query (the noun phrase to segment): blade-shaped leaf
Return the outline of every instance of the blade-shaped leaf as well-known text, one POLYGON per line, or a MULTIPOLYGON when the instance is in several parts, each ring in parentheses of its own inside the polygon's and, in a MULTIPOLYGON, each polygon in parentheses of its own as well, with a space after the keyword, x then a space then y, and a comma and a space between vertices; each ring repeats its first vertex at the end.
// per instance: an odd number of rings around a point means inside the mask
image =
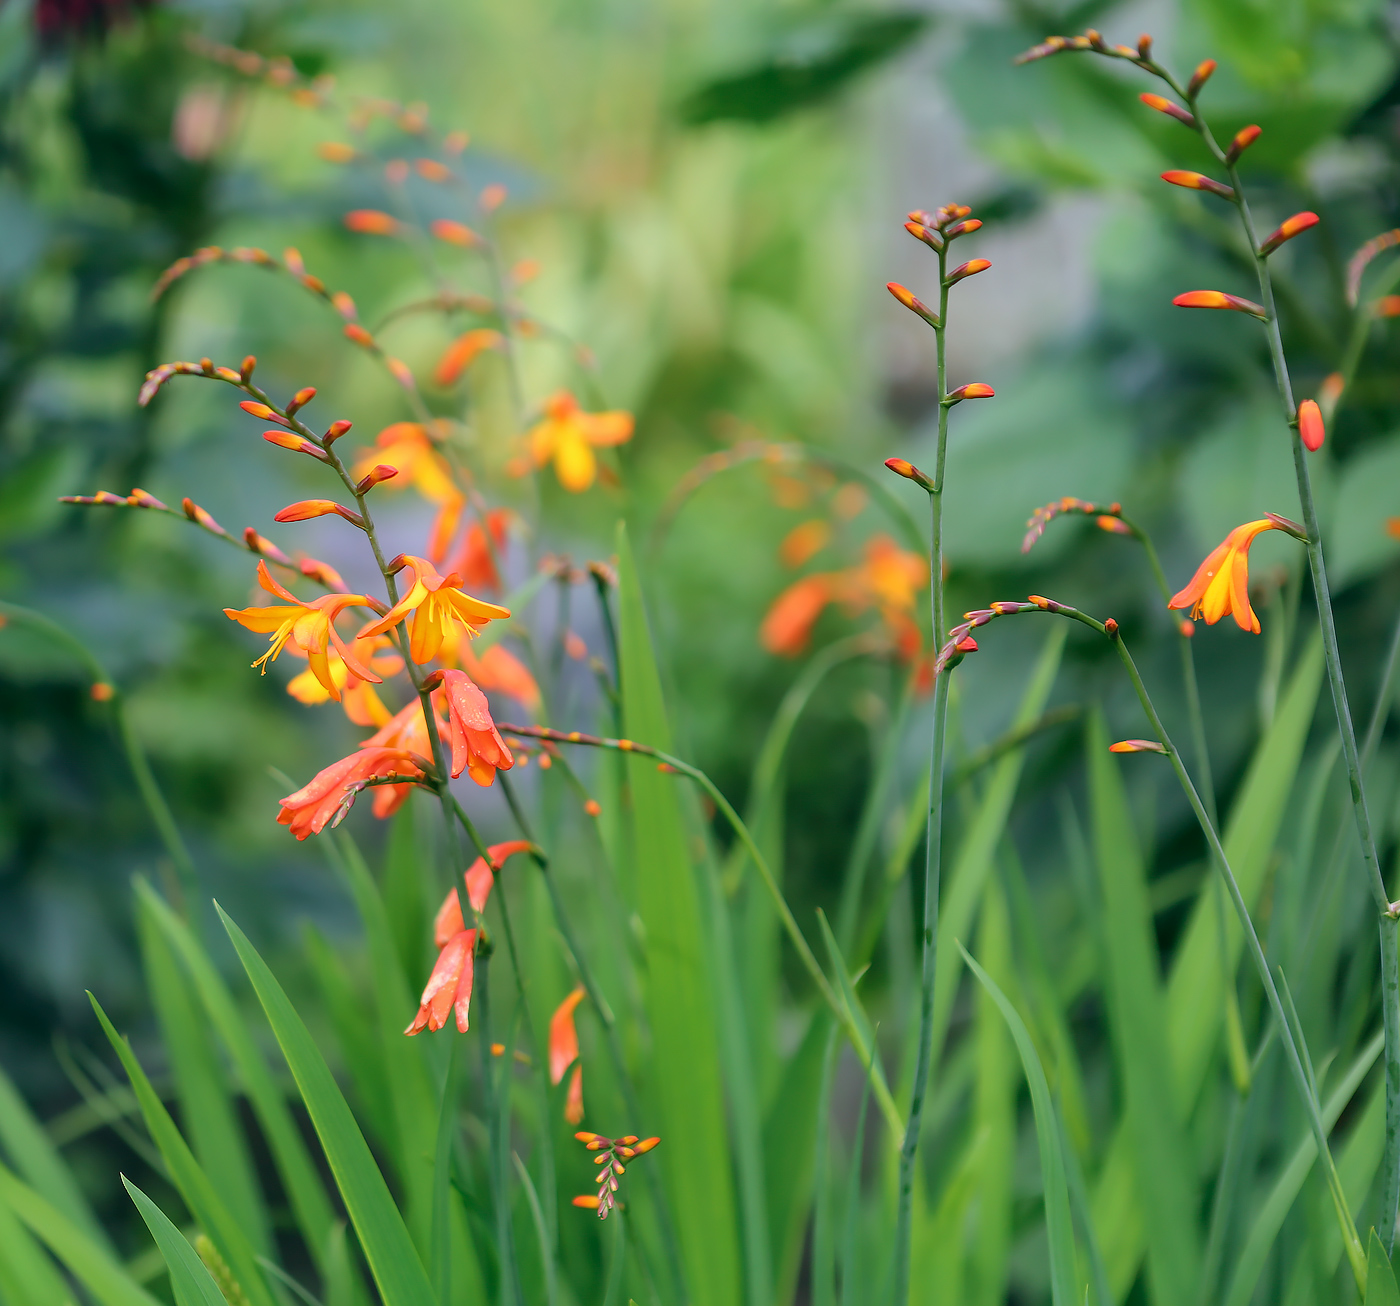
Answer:
POLYGON ((1076 1253, 1071 1218, 1070 1201, 1061 1148, 1061 1133, 1043 1068, 1027 1028, 1009 999, 977 962, 958 943, 957 947, 968 967, 990 994, 1009 1026, 1023 1065, 1031 1095, 1039 1148, 1049 1246, 1050 1271, 1053 1306, 1079 1306, 1082 1297, 1077 1288, 1076 1253))
POLYGON ((303 1098, 372 1273, 386 1306, 421 1306, 434 1300, 434 1294, 417 1252, 385 1182, 318 1048, 275 977, 237 925, 218 907, 219 914, 259 998, 303 1098))
POLYGON ((8 1306, 44 1306, 63 1301, 67 1295, 67 1287, 48 1255, 39 1245, 34 1237, 4 1201, 0 1199, 0 1300, 8 1306))
POLYGON ((122 1181, 146 1224, 166 1263, 179 1306, 227 1306, 224 1296, 198 1255, 181 1232, 143 1191, 123 1176, 122 1181))

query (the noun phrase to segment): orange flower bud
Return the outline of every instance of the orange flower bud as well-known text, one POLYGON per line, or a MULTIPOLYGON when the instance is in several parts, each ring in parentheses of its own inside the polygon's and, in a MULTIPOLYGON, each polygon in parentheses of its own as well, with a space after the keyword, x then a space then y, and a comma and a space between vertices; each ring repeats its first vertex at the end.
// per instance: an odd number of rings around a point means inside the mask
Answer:
POLYGON ((485 214, 491 214, 503 203, 508 194, 507 189, 503 184, 495 183, 485 186, 478 197, 478 205, 485 214))
POLYGON ((1196 124, 1194 117, 1185 109, 1164 97, 1151 93, 1141 93, 1139 99, 1147 106, 1176 119, 1184 125, 1194 128, 1196 124))
POLYGON ((246 527, 243 536, 246 547, 255 554, 269 558, 275 562, 289 566, 293 565, 291 559, 270 541, 263 537, 253 527, 246 527))
POLYGON ((414 162, 414 167, 418 174, 426 180, 436 183, 443 183, 449 181, 452 176, 451 170, 436 160, 421 158, 414 162))
POLYGON ((398 467, 386 464, 377 464, 356 483, 356 492, 362 495, 379 483, 392 478, 398 475, 398 467))
POLYGON ((947 275, 944 284, 950 286, 965 278, 977 274, 987 269, 992 265, 988 259, 978 258, 967 261, 955 268, 947 275))
POLYGON ((114 686, 108 683, 99 681, 90 685, 89 694, 92 700, 96 702, 107 702, 114 698, 116 692, 114 686))
POLYGON ((643 1154, 652 1150, 662 1140, 658 1137, 652 1137, 639 1142, 633 1141, 631 1144, 637 1154, 643 1154))
POLYGON ((936 329, 941 325, 937 314, 925 305, 909 290, 898 283, 891 282, 886 285, 890 293, 903 305, 918 315, 936 329))
POLYGON ((448 219, 435 219, 430 224, 430 232, 440 240, 466 248, 482 243, 480 237, 463 223, 448 219))
POLYGON ((471 139, 467 132, 458 130, 449 133, 443 138, 442 145, 445 152, 455 155, 461 154, 467 147, 471 139))
POLYGON ((304 387, 297 392, 288 403, 285 411, 289 417, 293 415, 313 399, 318 391, 313 387, 304 387))
POLYGON ((1175 306, 1195 308, 1224 309, 1247 313, 1262 320, 1266 319, 1265 311, 1261 306, 1243 298, 1217 291, 1201 290, 1188 292, 1178 295, 1172 301, 1175 306))
POLYGON ((353 424, 347 420, 342 419, 331 423, 323 437, 323 443, 329 445, 349 431, 353 424))
POLYGON ((283 262, 288 271, 295 276, 300 277, 305 275, 305 268, 303 259, 296 247, 288 247, 283 252, 283 262))
POLYGON ((936 251, 940 251, 946 246, 943 238, 935 231, 919 222, 909 221, 903 225, 906 231, 932 248, 936 251))
POLYGON ((956 222, 946 228, 944 233, 949 241, 965 234, 970 234, 980 229, 983 224, 980 219, 969 218, 956 222))
POLYGON ((357 308, 353 299, 348 293, 340 291, 331 295, 331 304, 345 321, 354 321, 357 317, 357 308))
POLYGON ((1304 447, 1314 453, 1323 445, 1325 437, 1325 425, 1318 405, 1313 399, 1307 399, 1300 404, 1297 411, 1297 419, 1299 435, 1304 447))
POLYGON ((274 516, 274 520, 280 523, 303 521, 327 515, 338 515, 351 523, 363 529, 364 523, 359 514, 331 500, 313 499, 294 503, 281 510, 274 516))
POLYGON ((1227 199, 1233 199, 1234 193, 1232 188, 1194 171, 1178 170, 1170 170, 1161 174, 1162 180, 1181 187, 1208 191, 1227 199))
POLYGON ((391 356, 386 355, 384 360, 386 366, 395 379, 405 389, 411 391, 416 390, 416 383, 411 369, 403 361, 391 356))
POLYGON ((357 152, 353 146, 342 142, 323 142, 316 147, 316 151, 320 158, 330 163, 341 164, 349 163, 355 159, 357 152))
POLYGON ((1096 525, 1101 529, 1109 533, 1124 535, 1131 534, 1131 529, 1120 518, 1104 514, 1096 519, 1096 525))
POLYGON ((572 1205, 576 1207, 587 1209, 597 1209, 599 1205, 599 1198, 594 1195, 583 1195, 572 1198, 572 1205))
POLYGON ((1104 625, 1105 633, 1111 638, 1117 637, 1119 630, 1119 626, 1115 619, 1110 617, 1105 620, 1104 625))
POLYGON ((1260 252, 1266 255, 1270 254, 1287 241, 1318 224, 1320 219, 1316 213, 1309 211, 1303 211, 1288 218, 1269 236, 1260 244, 1260 252))
POLYGON ((894 473, 915 482, 927 491, 931 491, 934 487, 933 481, 925 474, 907 460, 898 458, 890 458, 885 461, 885 466, 894 473))
POLYGON ((224 531, 206 510, 193 502, 190 498, 186 497, 182 501, 182 509, 189 520, 218 535, 225 535, 224 531))
POLYGON ((399 230, 400 223, 389 214, 377 210, 361 209, 348 212, 344 218, 344 224, 348 230, 362 234, 393 235, 399 230))
POLYGON ((987 398, 994 397, 995 393, 992 387, 984 383, 969 383, 950 392, 943 402, 945 406, 951 407, 965 399, 987 398))
POLYGON ((1186 638, 1190 638, 1194 635, 1195 629, 1195 622, 1188 618, 1185 618, 1180 621, 1178 628, 1181 635, 1186 638))
POLYGON ((1187 97, 1194 100, 1217 67, 1216 60, 1208 59, 1200 63, 1194 71, 1187 88, 1187 97))
POLYGON ((1400 295, 1385 295, 1375 302, 1375 316, 1384 318, 1400 317, 1400 295))
POLYGON ((256 357, 252 355, 248 355, 243 360, 240 366, 240 377, 245 383, 250 379, 256 367, 257 362, 256 357))
POLYGON ((261 420, 273 421, 285 426, 285 420, 268 406, 260 402, 250 400, 240 401, 240 406, 244 411, 261 420))
POLYGON ((352 341, 366 348, 376 348, 374 339, 370 332, 357 323, 348 323, 344 328, 344 335, 352 341))
POLYGON ((1110 744, 1109 752, 1120 753, 1153 752, 1165 754, 1167 750, 1160 742, 1140 739, 1129 739, 1110 744))
POLYGON ((313 558, 303 558, 298 566, 302 575, 320 584, 329 590, 340 593, 349 593, 341 574, 328 564, 313 558))
POLYGON ((1150 61, 1153 38, 1148 34, 1142 34, 1139 38, 1137 48, 1138 58, 1145 62, 1150 61))
POLYGON ((329 462, 329 456, 310 441, 292 432, 277 429, 264 431, 263 438, 270 443, 291 451, 306 454, 324 462, 329 462))
POLYGON ((1250 125, 1243 128, 1236 134, 1226 152, 1226 163, 1233 165, 1244 151, 1261 135, 1262 129, 1257 125, 1250 125))
POLYGON ((127 500, 128 505, 142 508, 168 511, 167 505, 145 490, 138 488, 133 488, 127 500))
POLYGON ((598 817, 602 811, 601 805, 595 800, 590 798, 584 804, 584 812, 591 817, 598 817))

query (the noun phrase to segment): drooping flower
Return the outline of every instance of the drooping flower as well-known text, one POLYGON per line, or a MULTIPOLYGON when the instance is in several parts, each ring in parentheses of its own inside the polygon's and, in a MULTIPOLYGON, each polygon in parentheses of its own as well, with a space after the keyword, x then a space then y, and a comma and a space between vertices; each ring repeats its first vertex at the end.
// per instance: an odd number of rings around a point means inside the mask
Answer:
POLYGON ((765 649, 780 656, 795 657, 801 654, 809 644, 813 627, 833 596, 830 574, 814 574, 798 580, 782 592, 770 607, 760 628, 760 639, 765 649))
POLYGON ((429 534, 428 556, 435 563, 441 562, 459 523, 465 497, 452 478, 451 469, 422 424, 404 421, 391 424, 379 433, 373 447, 364 451, 351 472, 357 480, 370 474, 380 465, 395 468, 399 475, 386 483, 388 488, 401 488, 411 482, 425 498, 439 509, 429 534))
MULTIPOLYGON (((463 875, 470 906, 478 914, 484 911, 495 882, 495 876, 511 856, 528 851, 534 846, 527 840, 512 840, 488 846, 489 859, 479 856, 463 875)), ((435 946, 441 948, 457 933, 465 928, 458 891, 452 889, 445 897, 435 918, 434 929, 435 946)))
POLYGON ((271 635, 269 651, 252 664, 265 672, 267 663, 275 660, 290 639, 307 656, 312 672, 331 698, 341 700, 341 690, 330 664, 331 650, 338 655, 349 675, 373 683, 382 683, 381 677, 354 655, 335 629, 334 621, 348 606, 370 606, 371 601, 365 595, 330 593, 305 604, 271 577, 265 561, 259 559, 257 572, 259 582, 264 590, 286 600, 287 604, 224 610, 227 616, 250 630, 271 635))
POLYGON ((407 619, 409 627, 409 652, 414 662, 423 664, 436 656, 449 629, 459 624, 469 636, 493 619, 505 619, 511 615, 508 609, 470 596, 458 588, 461 579, 455 572, 442 577, 428 560, 410 555, 400 555, 389 565, 412 572, 413 582, 401 599, 383 618, 371 623, 359 632, 361 637, 381 634, 407 619))
POLYGON ((368 779, 391 776, 419 777, 423 774, 411 752, 391 747, 363 746, 359 750, 323 769, 303 788, 279 800, 282 810, 278 816, 278 823, 288 826, 299 841, 319 832, 350 809, 358 790, 356 786, 368 779))
POLYGON ((1267 517, 1237 526, 1204 560, 1188 585, 1171 598, 1168 606, 1172 609, 1191 608, 1192 618, 1204 617, 1207 624, 1214 624, 1227 614, 1232 614, 1241 629, 1255 633, 1261 630, 1259 621, 1250 604, 1248 594, 1248 552, 1255 538, 1264 531, 1283 528, 1277 520, 1267 517))
POLYGON ((559 481, 567 491, 581 493, 591 486, 597 475, 595 448, 620 445, 631 439, 634 429, 633 414, 620 410, 592 413, 582 411, 574 394, 560 390, 545 402, 545 418, 528 432, 531 462, 537 469, 552 461, 559 481))
POLYGON ((551 1083, 557 1085, 573 1064, 573 1072, 567 1092, 564 1116, 569 1124, 578 1124, 584 1115, 581 1079, 582 1067, 579 1062, 579 1046, 574 1017, 575 1009, 585 996, 585 990, 579 985, 564 999, 551 1017, 549 1033, 549 1070, 551 1083))
POLYGON ((489 786, 494 780, 496 770, 510 770, 514 764, 513 757, 496 729, 485 695, 464 671, 445 669, 433 673, 424 683, 430 687, 441 684, 441 696, 445 698, 448 714, 448 737, 451 749, 450 773, 454 779, 465 770, 477 785, 489 786))
POLYGON ((455 1012, 457 1029, 464 1034, 469 1030, 469 1008, 474 976, 474 951, 477 933, 476 929, 462 929, 449 938, 443 947, 423 991, 418 1011, 404 1033, 412 1036, 426 1029, 436 1032, 446 1025, 449 1012, 455 1012))

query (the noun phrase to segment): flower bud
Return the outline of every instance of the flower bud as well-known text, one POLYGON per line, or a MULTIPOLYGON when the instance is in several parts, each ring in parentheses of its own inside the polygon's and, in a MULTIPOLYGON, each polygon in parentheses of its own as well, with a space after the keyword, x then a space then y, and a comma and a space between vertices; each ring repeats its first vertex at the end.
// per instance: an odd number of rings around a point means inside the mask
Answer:
POLYGON ((320 143, 316 148, 316 152, 320 158, 330 163, 341 164, 349 163, 356 158, 357 152, 353 146, 342 142, 329 141, 320 143))
POLYGON ((348 588, 340 574, 328 564, 313 558, 303 558, 298 566, 302 575, 320 584, 327 589, 339 593, 348 593, 348 588))
POLYGON ((1172 301, 1175 306, 1194 308, 1223 309, 1246 313, 1266 321, 1266 313, 1262 306, 1240 297, 1213 290, 1190 291, 1177 295, 1172 301))
POLYGON ((206 510, 193 502, 190 498, 186 497, 182 501, 182 509, 189 520, 210 531, 215 534, 224 535, 224 531, 206 510))
POLYGON ((467 248, 483 243, 480 237, 463 223, 449 219, 435 219, 430 224, 430 230, 433 236, 445 242, 467 248))
POLYGON ((1257 125, 1250 125, 1243 128, 1236 134, 1227 150, 1225 156, 1228 164, 1233 165, 1244 151, 1258 138, 1263 130, 1257 125))
POLYGON ((240 366, 240 375, 242 380, 246 382, 250 379, 256 367, 257 362, 256 357, 252 355, 247 355, 243 360, 240 366))
POLYGON ((1165 754, 1167 750, 1161 743, 1155 741, 1139 739, 1129 739, 1110 744, 1109 752, 1120 753, 1155 752, 1161 754, 1165 754))
POLYGON ((452 176, 451 170, 438 161, 426 158, 418 158, 414 164, 414 168, 423 179, 436 183, 444 183, 450 180, 452 176))
POLYGON ((1139 100, 1149 107, 1175 119, 1184 125, 1192 128, 1196 128, 1196 122, 1193 116, 1185 109, 1164 97, 1151 93, 1140 93, 1139 100))
POLYGON ((486 186, 480 193, 478 200, 479 207, 486 214, 491 214, 504 202, 508 194, 507 189, 503 184, 495 183, 486 186))
POLYGON ((1104 625, 1105 633, 1111 638, 1117 638, 1119 631, 1119 626, 1115 619, 1110 617, 1105 620, 1104 625))
POLYGON ((572 1205, 576 1207, 587 1209, 597 1209, 599 1205, 599 1197, 592 1195, 581 1195, 572 1198, 572 1205))
POLYGON ((299 251, 294 247, 288 247, 283 252, 283 262, 285 267, 293 276, 300 277, 304 276, 306 272, 303 259, 299 251))
POLYGON ((633 1144, 635 1150, 639 1155, 648 1152, 658 1145, 661 1140, 659 1137, 652 1137, 640 1141, 633 1144))
POLYGON ((409 391, 416 391, 416 382, 412 372, 408 365, 398 358, 386 355, 384 359, 385 365, 397 382, 405 389, 409 391))
POLYGON ((1183 619, 1179 622, 1178 629, 1181 635, 1186 638, 1192 638, 1195 632, 1195 623, 1189 619, 1183 619))
POLYGON ((1260 244, 1260 253, 1266 255, 1270 254, 1287 241, 1318 224, 1320 218, 1315 212, 1303 211, 1288 218, 1269 236, 1260 244))
POLYGON ((944 406, 950 407, 966 399, 988 398, 994 397, 995 393, 992 387, 984 383, 970 383, 959 387, 949 393, 943 401, 944 406))
POLYGON ((601 805, 593 798, 586 800, 583 806, 583 810, 588 816, 596 818, 601 815, 602 809, 601 805))
POLYGON ((1297 418, 1299 435, 1303 444, 1311 453, 1321 448, 1325 438, 1325 428, 1323 418, 1318 405, 1313 399, 1303 401, 1298 407, 1297 418))
POLYGON ((323 436, 323 443, 329 445, 349 431, 352 427, 352 422, 343 419, 332 422, 323 436))
POLYGON ((1218 182, 1197 172, 1182 170, 1170 170, 1161 174, 1162 180, 1180 187, 1207 191, 1227 199, 1234 199, 1234 190, 1229 186, 1218 182))
POLYGON ((343 330, 343 334, 353 342, 363 347, 372 349, 377 347, 374 339, 370 332, 357 323, 347 323, 343 330))
POLYGON ((915 482, 927 491, 932 491, 934 484, 930 478, 907 460, 899 458, 890 458, 885 461, 885 466, 894 473, 915 482))
POLYGON ((886 284, 889 291, 899 302, 922 318, 936 329, 941 325, 938 315, 930 309, 909 290, 898 283, 891 282, 886 284))
POLYGON ((396 234, 400 227, 399 221, 389 214, 378 210, 366 209, 357 209, 347 213, 344 218, 344 224, 348 230, 362 234, 370 234, 387 236, 396 234))
POLYGON ((330 298, 332 305, 345 321, 353 321, 358 317, 357 308, 353 299, 348 293, 342 291, 333 293, 330 298))
POLYGON ((168 511, 167 505, 143 489, 134 487, 127 499, 128 505, 148 509, 168 511))
POLYGON ((364 521, 357 513, 331 500, 313 499, 295 502, 281 510, 274 516, 274 520, 280 523, 303 521, 327 515, 338 515, 351 523, 363 529, 364 521))
POLYGON ((945 247, 945 241, 936 231, 920 223, 913 221, 904 223, 905 230, 915 237, 931 247, 936 251, 942 251, 945 247))
POLYGON ((1150 61, 1153 38, 1148 34, 1142 34, 1139 38, 1137 48, 1138 58, 1145 62, 1150 61))
POLYGON ((253 527, 246 527, 243 534, 244 543, 250 552, 288 566, 294 565, 289 557, 270 541, 263 537, 253 527))
POLYGON ((949 241, 965 234, 970 234, 980 229, 983 224, 980 219, 968 218, 954 223, 946 229, 944 234, 949 241))
POLYGON ((362 495, 379 483, 392 478, 398 475, 398 467, 386 464, 376 464, 356 485, 356 492, 362 495))
POLYGON ((329 462, 329 456, 310 441, 294 433, 281 430, 268 430, 263 432, 263 438, 270 443, 291 451, 306 454, 324 462, 329 462))
POLYGON ((955 268, 947 275, 944 284, 950 286, 965 278, 977 274, 987 269, 992 265, 988 259, 978 258, 967 261, 955 268))
POLYGON ((1194 71, 1187 88, 1187 98, 1194 100, 1217 67, 1216 60, 1208 59, 1200 63, 1194 71))
POLYGON ((98 681, 91 685, 89 691, 90 698, 96 702, 109 702, 115 697, 116 691, 114 686, 106 682, 98 681))
POLYGON ((317 392, 314 387, 305 387, 297 392, 288 403, 285 411, 289 417, 293 415, 313 399, 317 392))
POLYGON ((240 406, 244 411, 261 420, 278 422, 280 424, 285 424, 280 416, 267 405, 257 401, 247 400, 240 402, 240 406))
POLYGON ((1096 520, 1096 524, 1100 529, 1113 534, 1127 535, 1131 534, 1131 529, 1121 518, 1109 515, 1101 515, 1096 520))

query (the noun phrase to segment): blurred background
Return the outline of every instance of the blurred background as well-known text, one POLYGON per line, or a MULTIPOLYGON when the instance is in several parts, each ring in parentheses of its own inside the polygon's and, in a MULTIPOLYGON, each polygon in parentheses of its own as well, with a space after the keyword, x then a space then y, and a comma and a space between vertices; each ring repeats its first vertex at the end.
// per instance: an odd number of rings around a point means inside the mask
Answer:
MULTIPOLYGON (((737 0, 518 0, 510 5, 232 0, 8 0, 0 25, 0 597, 47 613, 87 643, 119 686, 198 865, 201 881, 281 967, 295 971, 304 922, 355 947, 351 904, 313 841, 299 845, 273 820, 289 775, 297 786, 358 738, 344 720, 288 698, 284 671, 250 672, 255 643, 219 611, 252 602, 248 558, 169 517, 59 505, 58 495, 143 487, 172 505, 188 494, 235 534, 247 524, 357 576, 358 563, 332 525, 270 528, 271 513, 318 482, 266 444, 221 387, 174 382, 145 410, 134 402, 144 373, 164 359, 257 355, 269 391, 318 387, 317 420, 346 416, 365 437, 410 414, 400 391, 299 287, 253 267, 210 266, 150 300, 160 271, 201 244, 297 247, 316 276, 354 296, 366 323, 435 291, 412 248, 345 230, 347 209, 386 207, 381 177, 317 155, 343 121, 200 53, 192 37, 286 59, 301 80, 333 77, 338 98, 387 97, 469 136, 472 184, 508 188, 496 225, 528 310, 592 352, 582 373, 568 343, 523 355, 528 400, 566 384, 591 407, 631 409, 638 433, 619 453, 622 480, 573 497, 542 477, 539 500, 500 474, 482 487, 532 523, 508 554, 515 581, 544 553, 607 561, 620 517, 638 542, 678 743, 743 808, 758 746, 806 658, 771 654, 758 635, 768 605, 802 572, 855 566, 871 536, 903 530, 888 502, 854 473, 799 474, 764 458, 741 458, 662 510, 700 460, 751 441, 803 445, 871 476, 887 456, 925 457, 937 398, 931 334, 882 289, 890 279, 935 295, 933 256, 901 230, 906 209, 962 201, 986 223, 965 246, 993 267, 955 292, 949 380, 990 382, 998 398, 952 413, 947 539, 953 612, 1034 591, 1119 619, 1171 726, 1185 736, 1172 628, 1139 548, 1077 516, 1054 522, 1028 556, 1020 545, 1031 510, 1063 495, 1121 504, 1155 539, 1174 589, 1231 527, 1268 510, 1300 516, 1262 339, 1234 315, 1176 311, 1171 296, 1199 286, 1253 294, 1224 206, 1157 181, 1163 168, 1204 166, 1194 138, 1139 105, 1132 71, 1068 57, 1014 69, 1011 57, 1046 35, 1095 25, 1120 42, 1148 29, 1176 69, 1219 58, 1208 101, 1221 130, 1265 127, 1246 162, 1264 229, 1303 207, 1324 220, 1274 259, 1297 392, 1314 396, 1353 338, 1345 265, 1362 242, 1400 222, 1400 10, 1383 0, 1167 0, 1141 5, 958 2, 898 6, 737 0), (779 554, 785 536, 813 518, 832 525, 823 549, 794 570, 779 554)), ((174 882, 109 720, 77 662, 16 625, 0 630, 0 1063, 40 1112, 84 1132, 82 1090, 101 1040, 83 992, 93 988, 123 1030, 151 1027, 131 913, 131 876, 174 882)), ((1400 341, 1386 317, 1374 323, 1316 471, 1354 711, 1366 721, 1400 597, 1400 341)), ((841 663, 812 695, 784 769, 783 876, 800 921, 834 908, 876 752, 896 718, 900 671, 880 657, 841 663)), ((1082 720, 1102 703, 1115 737, 1145 732, 1134 700, 1097 644, 1071 632, 1046 725, 1028 750, 1010 826, 1055 964, 1092 974, 1061 844, 1063 797, 1080 785, 1082 720)), ((1194 636, 1219 797, 1225 811, 1310 626, 1300 550, 1268 534, 1253 549, 1260 638, 1224 623, 1194 636)), ((1163 768, 1127 770, 1165 959, 1206 872, 1197 831, 1163 768)), ((1046 628, 1003 622, 957 675, 955 762, 969 763, 1007 731, 1046 628)), ((1359 877, 1336 890, 1336 951, 1325 994, 1375 970, 1359 877)), ((1112 1097, 1100 1008, 1086 977, 1067 979, 1093 1103, 1112 1097)), ((489 358, 471 380, 476 438, 489 455, 512 436, 503 374, 489 358)), ((878 950, 866 1000, 895 1030, 911 984, 911 939, 878 950)), ((603 628, 584 590, 569 615, 550 591, 530 619, 540 649, 566 624, 602 654, 603 628)), ((607 727, 606 705, 583 664, 563 670, 556 726, 607 727)), ((451 334, 427 316, 385 329, 395 354, 426 375, 451 334)), ((1395 847, 1394 748, 1378 759, 1372 815, 1395 847)), ((76 1150, 107 1197, 124 1144, 103 1134, 76 1150)), ((416 548, 422 506, 385 498, 392 548, 416 548)), ((833 606, 816 625, 813 650, 872 624, 833 606)), ((916 703, 898 790, 913 789, 925 747, 916 703)), ((918 889, 899 886, 895 921, 916 918, 918 889)), ((373 849, 384 830, 359 811, 351 827, 373 849)), ((481 819, 496 838, 507 823, 488 795, 481 819)), ((887 491, 922 523, 922 506, 897 482, 887 491)), ((1033 1245, 1013 1272, 1039 1283, 1033 1245)), ((426 387, 426 403, 446 413, 453 396, 426 387)), ((1308 1017, 1331 1030, 1328 997, 1308 1017)))

